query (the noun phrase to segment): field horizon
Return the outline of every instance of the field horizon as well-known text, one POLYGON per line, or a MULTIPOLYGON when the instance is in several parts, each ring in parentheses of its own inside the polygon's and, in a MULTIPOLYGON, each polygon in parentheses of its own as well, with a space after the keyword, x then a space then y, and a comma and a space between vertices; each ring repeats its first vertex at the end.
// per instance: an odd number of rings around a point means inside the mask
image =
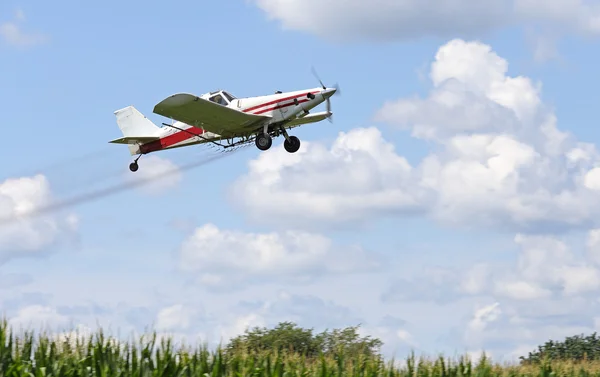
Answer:
POLYGON ((351 376, 361 377, 372 376, 404 377, 413 376, 425 377, 476 376, 600 376, 600 360, 544 360, 532 363, 498 362, 484 352, 478 357, 468 353, 451 356, 440 354, 417 354, 414 350, 403 358, 386 358, 381 355, 352 354, 344 351, 308 356, 289 350, 278 351, 268 349, 255 352, 236 348, 227 349, 225 344, 212 348, 205 343, 191 343, 174 341, 172 336, 152 330, 123 339, 121 335, 115 336, 101 327, 91 332, 71 331, 49 331, 48 327, 30 328, 11 326, 6 318, 0 321, 0 376, 50 375, 91 376, 139 376, 143 375, 186 376, 254 376, 277 377, 289 376, 308 377, 351 376))

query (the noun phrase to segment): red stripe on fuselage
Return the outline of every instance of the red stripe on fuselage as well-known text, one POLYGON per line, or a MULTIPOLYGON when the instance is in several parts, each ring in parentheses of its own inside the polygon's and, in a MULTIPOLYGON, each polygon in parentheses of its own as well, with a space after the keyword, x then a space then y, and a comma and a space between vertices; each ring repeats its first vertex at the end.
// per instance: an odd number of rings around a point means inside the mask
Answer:
MULTIPOLYGON (((295 105, 294 101, 290 103, 284 104, 283 105, 279 105, 261 110, 253 113, 253 114, 257 115, 274 110, 279 109, 293 105, 295 105)), ((309 100, 307 97, 306 99, 300 100, 298 100, 298 104, 306 102, 310 101, 309 100)))
POLYGON ((141 153, 147 153, 152 152, 170 147, 176 144, 202 134, 205 132, 203 129, 196 127, 191 127, 186 130, 181 130, 158 140, 143 144, 140 148, 141 153))
MULTIPOLYGON (((312 92, 307 92, 295 95, 282 98, 257 105, 244 109, 243 112, 247 112, 261 108, 270 105, 276 104, 283 101, 290 100, 304 96, 305 96, 309 93, 316 94, 320 92, 318 91, 314 91, 312 92)), ((260 110, 262 111, 254 113, 255 114, 259 114, 265 112, 265 111, 260 110)), ((285 106, 284 104, 282 107, 285 106)))

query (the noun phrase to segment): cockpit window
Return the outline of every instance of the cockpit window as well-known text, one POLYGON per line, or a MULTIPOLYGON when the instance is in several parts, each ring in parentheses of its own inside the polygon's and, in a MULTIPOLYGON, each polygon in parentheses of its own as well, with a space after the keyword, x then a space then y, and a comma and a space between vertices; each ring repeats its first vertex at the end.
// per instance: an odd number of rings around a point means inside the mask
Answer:
POLYGON ((218 94, 210 98, 210 101, 220 104, 224 106, 227 106, 228 104, 227 100, 220 94, 218 94))
POLYGON ((226 99, 230 102, 232 102, 236 97, 227 92, 223 91, 221 92, 226 99))

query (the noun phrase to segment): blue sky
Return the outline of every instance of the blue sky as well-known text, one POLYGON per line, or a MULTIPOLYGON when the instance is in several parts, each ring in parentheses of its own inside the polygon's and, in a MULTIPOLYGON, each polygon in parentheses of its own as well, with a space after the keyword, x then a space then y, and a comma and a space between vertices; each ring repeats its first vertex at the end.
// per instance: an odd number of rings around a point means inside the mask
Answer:
POLYGON ((154 324, 162 332, 217 341, 242 332, 246 326, 269 326, 288 319, 317 330, 362 324, 362 332, 383 338, 387 355, 405 356, 412 347, 421 352, 489 352, 498 359, 520 356, 548 339, 598 330, 597 296, 600 291, 600 247, 595 212, 600 206, 600 155, 597 150, 595 65, 598 33, 592 21, 597 11, 579 3, 562 13, 544 1, 529 9, 525 1, 496 0, 490 8, 480 9, 474 0, 456 1, 452 9, 427 9, 425 4, 407 0, 382 2, 380 8, 364 8, 364 2, 258 0, 202 3, 187 1, 149 6, 143 2, 89 4, 6 1, 0 4, 0 97, 4 110, 4 142, 0 157, 6 162, 0 182, 0 214, 6 215, 131 181, 206 158, 207 148, 184 148, 143 157, 135 176, 126 169, 132 158, 125 147, 106 143, 121 136, 112 111, 132 104, 157 124, 167 120, 151 113, 155 103, 176 92, 202 93, 223 88, 240 97, 315 87, 312 65, 326 84, 340 83, 342 95, 333 98, 334 123, 322 122, 293 130, 304 144, 297 155, 287 155, 278 139, 266 154, 250 147, 192 170, 182 170, 151 183, 0 229, 0 308, 17 324, 43 324, 67 330, 71 325, 93 328, 97 322, 126 333, 154 324))

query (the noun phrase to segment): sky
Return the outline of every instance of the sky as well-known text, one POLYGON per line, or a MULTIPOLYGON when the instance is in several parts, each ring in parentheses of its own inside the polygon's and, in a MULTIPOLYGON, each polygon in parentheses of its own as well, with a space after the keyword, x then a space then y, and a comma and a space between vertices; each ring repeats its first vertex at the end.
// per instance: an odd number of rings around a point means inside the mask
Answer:
POLYGON ((419 354, 479 354, 483 349, 497 361, 516 360, 546 341, 599 330, 600 256, 600 162, 596 71, 600 30, 600 1, 556 0, 460 0, 447 4, 409 0, 378 0, 376 5, 359 0, 234 0, 227 2, 115 2, 27 2, 8 0, 0 3, 0 101, 3 115, 0 190, 0 280, 0 310, 14 326, 91 331, 98 326, 123 334, 138 334, 149 328, 183 339, 219 344, 251 327, 290 321, 317 331, 359 325, 362 334, 381 338, 385 356, 404 358, 413 349, 419 354), (266 153, 252 146, 208 160, 215 151, 199 146, 155 153, 142 157, 138 173, 127 170, 132 159, 125 145, 107 144, 121 135, 112 112, 131 104, 158 125, 169 121, 151 112, 156 103, 176 92, 203 93, 219 89, 244 97, 316 87, 313 65, 326 85, 339 84, 341 95, 332 98, 333 124, 326 121, 293 129, 303 144, 297 154, 286 153, 279 138, 266 153), (37 217, 17 216, 73 199, 37 217))

